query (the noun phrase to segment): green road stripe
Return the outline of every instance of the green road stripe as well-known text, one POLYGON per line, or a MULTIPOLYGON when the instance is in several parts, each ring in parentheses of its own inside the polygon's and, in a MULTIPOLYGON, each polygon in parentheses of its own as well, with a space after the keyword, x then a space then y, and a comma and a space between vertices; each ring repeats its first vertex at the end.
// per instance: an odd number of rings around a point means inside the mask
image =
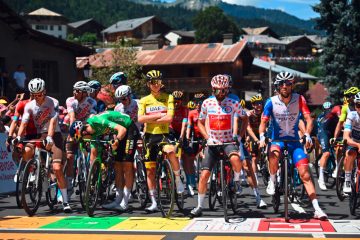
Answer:
POLYGON ((127 219, 129 218, 125 217, 92 217, 94 218, 88 217, 69 217, 40 227, 42 229, 107 229, 122 222, 127 219))

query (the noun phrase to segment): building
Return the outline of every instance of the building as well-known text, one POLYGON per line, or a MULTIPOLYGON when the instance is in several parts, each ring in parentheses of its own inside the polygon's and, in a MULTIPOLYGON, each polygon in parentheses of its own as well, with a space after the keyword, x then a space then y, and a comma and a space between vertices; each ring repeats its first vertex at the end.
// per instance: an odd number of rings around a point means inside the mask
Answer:
POLYGON ((69 23, 68 26, 68 33, 70 33, 77 37, 81 36, 86 33, 92 33, 96 34, 98 40, 100 41, 104 40, 102 39, 103 37, 101 31, 104 30, 105 27, 94 19, 92 18, 88 19, 75 22, 69 23))
POLYGON ((281 40, 283 43, 287 45, 286 49, 286 53, 291 57, 303 57, 310 56, 313 54, 313 50, 317 45, 317 43, 316 43, 307 36, 305 35, 302 35, 298 36, 292 36, 282 37, 281 40))
POLYGON ((268 27, 248 28, 250 27, 246 28, 242 28, 242 29, 246 35, 264 35, 277 39, 279 39, 279 36, 269 27, 268 27))
POLYGON ((68 21, 65 17, 60 14, 56 13, 45 8, 41 8, 29 13, 25 16, 28 23, 31 27, 33 29, 58 38, 66 39, 67 35, 67 27, 68 21))
MULTIPOLYGON (((0 30, 1 34, 0 43, 0 67, 7 70, 11 75, 16 69, 17 65, 24 64, 26 74, 28 79, 39 77, 45 80, 47 88, 47 93, 51 96, 58 98, 62 103, 72 92, 72 86, 76 80, 77 75, 75 57, 86 56, 93 53, 90 49, 34 30, 7 5, 2 1, 0 1, 0 30)), ((14 88, 9 86, 10 95, 14 96, 14 88)))
POLYGON ((165 35, 165 38, 169 41, 171 46, 174 46, 180 44, 190 44, 194 43, 195 39, 195 31, 177 31, 173 30, 175 31, 171 31, 165 35))
POLYGON ((273 37, 266 35, 242 35, 242 38, 246 40, 253 56, 258 58, 263 57, 265 56, 270 58, 281 57, 285 55, 286 45, 286 44, 279 40, 273 37))
POLYGON ((109 42, 114 42, 118 39, 125 38, 131 38, 141 40, 147 37, 152 34, 165 34, 169 32, 171 28, 167 24, 162 22, 158 17, 154 16, 132 19, 120 21, 114 24, 102 31, 105 40, 109 42))

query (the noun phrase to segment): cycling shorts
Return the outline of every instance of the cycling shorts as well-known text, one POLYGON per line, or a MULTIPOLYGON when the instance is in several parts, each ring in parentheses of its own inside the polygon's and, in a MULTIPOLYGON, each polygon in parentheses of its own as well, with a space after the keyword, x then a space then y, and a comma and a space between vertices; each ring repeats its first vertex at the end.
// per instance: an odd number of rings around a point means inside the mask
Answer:
MULTIPOLYGON (((54 145, 53 146, 51 150, 53 153, 52 157, 54 160, 57 159, 62 159, 63 142, 63 138, 61 132, 55 132, 53 138, 54 145)), ((44 139, 47 137, 47 133, 41 133, 43 134, 31 135, 26 136, 26 140, 30 141, 31 140, 35 140, 44 139)), ((32 148, 36 147, 34 145, 34 144, 29 143, 25 145, 32 148)))
POLYGON ((183 149, 186 154, 193 156, 197 155, 201 150, 202 148, 200 146, 200 141, 202 141, 202 138, 198 138, 194 137, 193 141, 196 141, 196 143, 191 142, 186 140, 187 141, 185 145, 184 143, 183 149))
POLYGON ((330 152, 330 145, 329 141, 332 135, 328 132, 324 131, 319 131, 317 136, 323 153, 326 152, 330 152))
POLYGON ((146 153, 149 153, 149 155, 146 159, 145 157, 145 162, 150 162, 148 161, 156 162, 157 156, 160 150, 157 145, 158 143, 162 142, 166 142, 170 144, 169 135, 170 134, 155 134, 145 133, 144 138, 144 146, 146 150, 146 153))
POLYGON ((237 145, 233 144, 229 145, 225 145, 220 147, 212 147, 206 146, 205 149, 205 157, 202 161, 202 165, 201 169, 203 170, 207 170, 211 171, 213 168, 215 164, 220 158, 221 157, 220 155, 219 148, 222 148, 227 157, 229 157, 234 154, 239 156, 239 148, 237 145))
POLYGON ((127 130, 126 136, 120 141, 117 149, 117 153, 114 158, 116 162, 132 162, 134 161, 134 157, 137 147, 137 141, 140 137, 140 134, 138 129, 134 122, 133 121, 127 130))
MULTIPOLYGON (((304 151, 302 144, 299 142, 288 142, 287 144, 288 148, 289 156, 292 156, 292 163, 297 167, 304 165, 308 165, 308 160, 307 156, 304 151)), ((275 147, 281 154, 281 151, 284 147, 284 143, 282 142, 272 142, 270 150, 271 149, 272 151, 275 147)))

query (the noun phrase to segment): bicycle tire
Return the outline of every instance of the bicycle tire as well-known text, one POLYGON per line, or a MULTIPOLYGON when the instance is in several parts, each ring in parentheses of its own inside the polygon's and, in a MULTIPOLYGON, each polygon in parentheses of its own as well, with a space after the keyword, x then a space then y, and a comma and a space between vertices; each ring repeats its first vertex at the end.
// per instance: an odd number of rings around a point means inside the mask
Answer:
POLYGON ((356 190, 356 185, 353 181, 351 184, 351 188, 352 190, 349 196, 349 202, 350 214, 354 216, 356 215, 357 201, 358 201, 357 196, 358 198, 358 194, 356 190))
POLYGON ((335 160, 333 156, 330 156, 327 162, 326 172, 325 170, 324 173, 324 178, 325 184, 328 189, 332 189, 335 186, 336 182, 336 178, 333 178, 332 175, 333 171, 335 170, 336 166, 335 160))
POLYGON ((284 179, 284 211, 285 221, 288 222, 289 220, 288 204, 289 196, 289 182, 288 175, 289 177, 288 168, 288 160, 285 156, 284 161, 284 167, 285 171, 284 174, 285 174, 284 179))
POLYGON ((278 213, 280 204, 280 194, 281 196, 279 184, 276 184, 275 189, 275 193, 272 197, 272 203, 274 211, 274 213, 278 213))
POLYGON ((16 178, 16 192, 15 197, 16 195, 16 201, 18 208, 22 208, 21 201, 22 181, 23 182, 24 169, 26 165, 26 162, 22 160, 20 160, 20 163, 17 171, 16 178))
POLYGON ((25 211, 29 216, 33 216, 37 211, 40 205, 42 194, 42 179, 41 174, 37 175, 37 168, 38 168, 42 167, 38 165, 39 162, 34 159, 30 159, 27 163, 24 170, 23 182, 22 187, 21 198, 21 202, 22 206, 25 211), (31 183, 29 179, 31 174, 35 174, 35 179, 31 183), (29 198, 27 198, 26 194, 29 194, 29 198), (31 200, 30 203, 27 199, 31 200))
POLYGON ((314 165, 315 171, 317 178, 319 178, 319 174, 320 160, 322 155, 319 155, 315 160, 314 165))
POLYGON ((229 222, 229 219, 227 211, 227 198, 228 192, 226 182, 226 175, 224 163, 224 160, 220 160, 220 171, 221 181, 222 199, 222 203, 224 215, 225 222, 229 222))
POLYGON ((345 179, 344 164, 344 156, 342 156, 338 164, 338 167, 336 181, 336 192, 339 200, 342 201, 346 198, 343 192, 343 186, 345 179))
POLYGON ((135 178, 135 189, 137 198, 140 204, 140 209, 144 209, 149 199, 148 191, 147 178, 146 170, 144 162, 138 157, 136 157, 135 160, 136 167, 135 178))
MULTIPOLYGON (((177 193, 177 191, 175 191, 175 201, 177 206, 180 211, 183 211, 184 210, 185 200, 185 196, 184 192, 180 194, 177 193)), ((181 176, 180 174, 180 178, 183 184, 184 184, 184 179, 182 175, 181 176)), ((177 189, 176 184, 176 180, 175 183, 175 189, 177 189)), ((174 174, 174 178, 175 180, 175 176, 174 174)), ((181 170, 180 173, 181 174, 181 170)))
POLYGON ((163 163, 158 163, 160 167, 158 167, 156 175, 157 192, 157 196, 158 204, 160 210, 163 217, 170 218, 174 208, 175 202, 175 183, 173 171, 170 162, 166 159, 161 162, 163 163), (162 172, 163 170, 165 174, 166 175, 162 178, 161 179, 162 172))
POLYGON ((88 175, 86 189, 85 199, 86 205, 85 203, 86 209, 86 213, 87 211, 88 216, 92 217, 94 214, 100 192, 101 185, 100 173, 101 169, 101 165, 99 161, 94 161, 91 167, 88 175))
POLYGON ((217 192, 217 181, 216 174, 217 176, 216 170, 217 166, 215 166, 212 171, 210 177, 209 194, 208 198, 209 200, 209 209, 214 211, 216 202, 217 196, 216 198, 217 192))
POLYGON ((85 153, 81 153, 81 158, 80 167, 78 175, 78 186, 80 201, 81 205, 84 210, 86 209, 86 205, 85 201, 86 197, 85 198, 86 190, 86 183, 88 171, 88 167, 86 163, 85 153))
POLYGON ((48 188, 45 195, 46 196, 46 200, 47 204, 52 211, 57 203, 57 199, 58 189, 59 189, 56 181, 53 181, 50 177, 48 180, 47 178, 48 184, 48 188))
POLYGON ((234 213, 234 214, 238 214, 238 197, 236 193, 235 184, 233 180, 234 174, 233 170, 231 170, 230 173, 230 180, 227 184, 228 191, 228 195, 230 200, 230 204, 232 209, 234 213))

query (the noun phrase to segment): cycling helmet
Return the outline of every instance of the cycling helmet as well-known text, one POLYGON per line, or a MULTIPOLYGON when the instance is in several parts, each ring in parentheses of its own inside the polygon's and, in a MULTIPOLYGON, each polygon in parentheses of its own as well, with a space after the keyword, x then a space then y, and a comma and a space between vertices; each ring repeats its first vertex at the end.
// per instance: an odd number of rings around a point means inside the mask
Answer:
POLYGON ((29 82, 28 86, 30 93, 37 93, 41 92, 45 90, 45 81, 43 79, 39 78, 35 78, 33 79, 29 82))
POLYGON ((289 81, 293 81, 294 79, 294 75, 292 73, 288 72, 281 72, 277 74, 276 77, 276 81, 285 81, 285 80, 289 81))
POLYGON ((73 86, 74 91, 75 90, 79 90, 84 92, 88 92, 90 89, 91 88, 87 85, 89 84, 84 81, 80 81, 76 82, 73 86))
POLYGON ((156 80, 162 80, 162 73, 158 70, 149 70, 151 71, 147 72, 146 77, 147 81, 156 80))
POLYGON ((324 102, 323 104, 323 108, 326 110, 330 109, 332 106, 331 102, 324 102))
POLYGON ((359 88, 355 87, 350 87, 350 88, 344 91, 344 95, 347 96, 351 96, 356 94, 360 92, 359 88))
POLYGON ((354 103, 360 103, 360 92, 356 94, 354 98, 354 103))
POLYGON ((211 87, 214 88, 229 88, 229 78, 228 76, 223 74, 221 74, 214 76, 211 80, 211 87))
POLYGON ((263 99, 261 95, 256 95, 254 96, 250 99, 251 104, 252 103, 260 101, 263 101, 263 99))
POLYGON ((130 86, 126 85, 121 85, 123 86, 118 87, 115 92, 115 97, 118 98, 122 98, 128 96, 132 93, 130 86))
POLYGON ((91 80, 93 81, 88 82, 88 86, 92 89, 95 90, 99 90, 101 88, 101 84, 100 82, 96 80, 91 80))
POLYGON ((111 84, 117 85, 120 84, 126 84, 127 82, 127 75, 123 72, 118 72, 114 74, 113 74, 110 79, 109 82, 111 84))
POLYGON ((245 100, 241 99, 240 102, 241 107, 244 108, 245 108, 245 103, 246 105, 245 100))
POLYGON ((69 129, 69 133, 72 138, 76 138, 75 139, 77 142, 82 136, 82 131, 84 127, 84 123, 83 125, 82 121, 74 121, 70 127, 69 129))
POLYGON ((174 91, 172 94, 175 99, 181 99, 183 95, 183 92, 181 91, 174 91))
POLYGON ((192 101, 189 101, 187 105, 188 109, 191 110, 195 109, 196 107, 196 103, 192 101))

